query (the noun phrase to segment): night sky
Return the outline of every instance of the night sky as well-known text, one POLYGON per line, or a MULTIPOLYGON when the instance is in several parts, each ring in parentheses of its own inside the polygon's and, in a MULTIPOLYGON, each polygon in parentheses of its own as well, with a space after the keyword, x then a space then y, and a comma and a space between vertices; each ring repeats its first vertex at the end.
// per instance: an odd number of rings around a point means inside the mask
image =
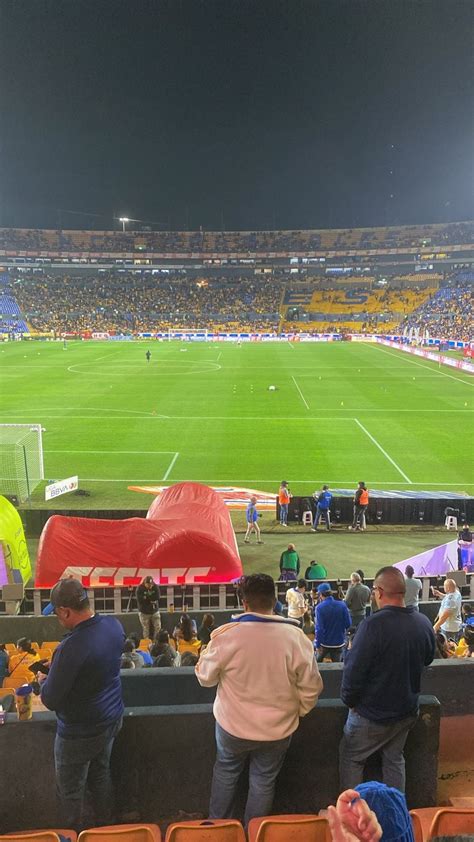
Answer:
POLYGON ((469 0, 324 0, 85 0, 0 0, 0 222, 2 226, 120 228, 113 216, 126 215, 161 228, 243 229, 333 227, 464 220, 472 217, 473 89, 472 57, 473 3, 469 0))

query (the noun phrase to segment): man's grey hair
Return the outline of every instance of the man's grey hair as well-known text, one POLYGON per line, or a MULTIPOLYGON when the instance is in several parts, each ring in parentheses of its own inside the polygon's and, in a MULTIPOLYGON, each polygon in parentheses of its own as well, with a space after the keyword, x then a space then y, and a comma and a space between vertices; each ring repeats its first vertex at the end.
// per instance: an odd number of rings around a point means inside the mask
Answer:
POLYGON ((360 573, 355 572, 351 573, 351 581, 355 583, 360 583, 361 579, 361 578, 359 574, 360 573))

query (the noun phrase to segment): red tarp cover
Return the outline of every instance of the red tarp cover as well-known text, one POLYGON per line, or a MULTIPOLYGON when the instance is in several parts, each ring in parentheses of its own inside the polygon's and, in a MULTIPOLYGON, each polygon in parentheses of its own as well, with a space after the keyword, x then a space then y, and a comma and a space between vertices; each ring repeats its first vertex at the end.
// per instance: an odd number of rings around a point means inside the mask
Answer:
POLYGON ((110 520, 52 515, 46 523, 39 543, 35 587, 52 587, 61 577, 70 573, 81 579, 86 586, 138 584, 147 573, 161 583, 226 582, 242 575, 242 568, 230 515, 222 498, 213 489, 198 483, 187 482, 177 484, 165 490, 151 505, 146 518, 133 518, 122 520, 110 520))

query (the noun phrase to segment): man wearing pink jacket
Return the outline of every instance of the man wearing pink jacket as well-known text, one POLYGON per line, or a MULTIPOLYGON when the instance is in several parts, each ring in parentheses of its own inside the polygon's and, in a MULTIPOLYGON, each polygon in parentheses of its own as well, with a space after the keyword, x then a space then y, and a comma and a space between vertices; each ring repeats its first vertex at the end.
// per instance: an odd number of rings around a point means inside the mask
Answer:
POLYGON ((217 686, 215 704, 217 757, 214 768, 209 814, 211 818, 231 818, 239 778, 249 757, 249 789, 244 818, 246 826, 252 817, 268 815, 272 807, 276 780, 300 717, 305 716, 314 706, 322 690, 322 681, 314 656, 312 645, 296 621, 274 615, 275 586, 272 578, 264 573, 243 577, 240 587, 245 613, 212 632, 210 642, 196 666, 196 676, 202 686, 217 686))

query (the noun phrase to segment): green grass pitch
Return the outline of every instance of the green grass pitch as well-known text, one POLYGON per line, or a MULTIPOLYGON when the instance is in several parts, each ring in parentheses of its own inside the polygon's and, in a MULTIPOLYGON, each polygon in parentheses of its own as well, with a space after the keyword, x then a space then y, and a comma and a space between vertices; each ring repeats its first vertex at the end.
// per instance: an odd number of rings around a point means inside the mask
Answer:
MULTIPOLYGON (((129 484, 167 484, 190 479, 210 484, 233 484, 276 492, 280 481, 287 478, 294 494, 310 494, 324 483, 341 488, 353 488, 361 478, 372 488, 445 490, 474 493, 472 417, 474 380, 470 375, 369 343, 250 343, 246 344, 151 342, 70 342, 65 351, 61 342, 24 342, 3 344, 0 351, 0 422, 35 422, 44 425, 45 478, 55 480, 78 474, 81 487, 91 492, 89 499, 67 495, 54 501, 54 507, 146 508, 153 498, 126 490, 129 484), (151 350, 150 363, 144 356, 151 350)), ((33 505, 44 505, 44 486, 34 492, 33 505)))

